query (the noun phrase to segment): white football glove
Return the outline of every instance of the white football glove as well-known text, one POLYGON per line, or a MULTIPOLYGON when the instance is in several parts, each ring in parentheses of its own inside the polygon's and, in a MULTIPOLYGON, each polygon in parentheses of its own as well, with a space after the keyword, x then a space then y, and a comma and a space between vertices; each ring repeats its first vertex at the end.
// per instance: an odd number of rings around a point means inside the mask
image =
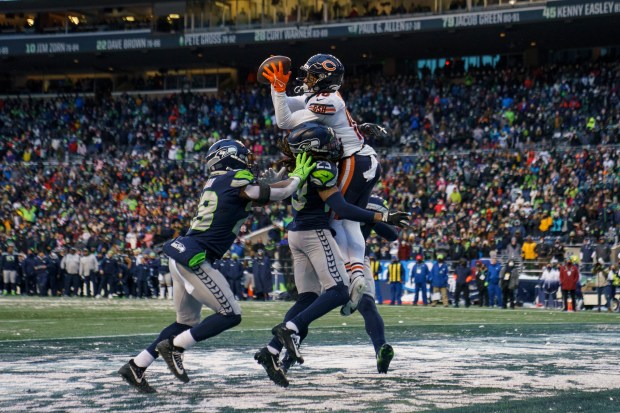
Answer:
POLYGON ((270 185, 283 180, 286 173, 286 168, 282 167, 277 173, 273 168, 269 168, 261 173, 260 178, 259 176, 259 181, 268 185, 270 185))

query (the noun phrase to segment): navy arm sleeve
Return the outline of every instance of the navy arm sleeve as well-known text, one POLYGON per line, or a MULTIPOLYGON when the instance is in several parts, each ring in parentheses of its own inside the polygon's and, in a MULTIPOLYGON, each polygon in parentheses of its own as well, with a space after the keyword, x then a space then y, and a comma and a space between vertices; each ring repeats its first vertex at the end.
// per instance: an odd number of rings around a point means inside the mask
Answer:
POLYGON ((341 192, 338 191, 327 198, 326 202, 331 209, 342 219, 367 223, 374 223, 374 212, 360 208, 347 202, 344 198, 341 192))
POLYGON ((395 227, 383 222, 378 222, 380 223, 376 223, 373 229, 380 237, 385 239, 388 241, 395 241, 398 237, 398 233, 395 227))

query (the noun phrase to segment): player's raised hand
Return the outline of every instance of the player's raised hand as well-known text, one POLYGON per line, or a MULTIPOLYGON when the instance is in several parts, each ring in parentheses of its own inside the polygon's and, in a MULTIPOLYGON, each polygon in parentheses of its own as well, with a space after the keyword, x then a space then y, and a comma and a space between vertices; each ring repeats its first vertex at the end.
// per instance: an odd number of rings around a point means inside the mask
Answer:
POLYGON ((397 211, 389 211, 385 213, 384 212, 382 221, 389 224, 400 227, 409 227, 409 219, 411 214, 405 212, 397 211))
POLYGON ((263 182, 264 184, 271 185, 277 182, 282 181, 284 176, 286 173, 286 167, 282 167, 277 173, 273 168, 269 168, 262 173, 259 179, 259 181, 263 182))
POLYGON ((279 64, 272 63, 264 68, 263 76, 268 79, 276 92, 286 92, 286 86, 289 80, 291 74, 290 70, 288 73, 284 73, 283 63, 281 61, 277 63, 279 64))
POLYGON ((300 180, 300 185, 305 181, 311 172, 315 167, 317 163, 312 163, 312 156, 308 155, 306 152, 299 153, 296 158, 296 166, 292 173, 289 174, 289 177, 298 177, 300 180))
POLYGON ((364 136, 368 137, 372 137, 380 139, 387 139, 390 135, 390 131, 380 125, 372 123, 365 123, 357 126, 359 130, 364 136))

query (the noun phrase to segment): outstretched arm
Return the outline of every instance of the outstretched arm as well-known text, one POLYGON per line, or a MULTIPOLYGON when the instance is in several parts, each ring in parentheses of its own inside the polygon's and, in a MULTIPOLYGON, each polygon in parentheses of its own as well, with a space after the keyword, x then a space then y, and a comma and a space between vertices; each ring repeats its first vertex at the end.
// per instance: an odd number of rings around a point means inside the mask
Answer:
POLYGON ((280 201, 285 199, 292 195, 297 189, 301 178, 295 177, 270 185, 248 185, 242 193, 248 199, 259 202, 280 201), (261 191, 263 192, 262 197, 264 198, 261 198, 261 191))

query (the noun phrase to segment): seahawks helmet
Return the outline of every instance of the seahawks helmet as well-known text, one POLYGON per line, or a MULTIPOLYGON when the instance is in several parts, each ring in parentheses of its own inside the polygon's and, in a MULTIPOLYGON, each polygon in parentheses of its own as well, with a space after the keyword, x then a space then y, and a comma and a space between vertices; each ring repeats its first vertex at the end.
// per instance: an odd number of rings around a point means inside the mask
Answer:
POLYGON ((337 138, 333 129, 325 125, 315 122, 306 122, 299 125, 292 130, 286 138, 284 152, 291 157, 296 157, 299 153, 306 152, 312 155, 314 160, 326 160, 332 162, 337 162, 342 156, 343 150, 340 140, 337 138))
POLYGON ((387 201, 377 196, 373 195, 374 196, 371 196, 366 207, 366 209, 382 214, 382 215, 388 212, 388 208, 387 201))
POLYGON ((217 142, 210 147, 206 156, 208 172, 248 169, 251 165, 252 161, 252 154, 240 141, 231 139, 225 139, 217 142))
POLYGON ((337 91, 343 83, 344 67, 340 61, 335 56, 328 54, 318 54, 309 58, 307 62, 301 66, 299 76, 295 79, 302 84, 294 89, 298 93, 328 93, 337 91))

